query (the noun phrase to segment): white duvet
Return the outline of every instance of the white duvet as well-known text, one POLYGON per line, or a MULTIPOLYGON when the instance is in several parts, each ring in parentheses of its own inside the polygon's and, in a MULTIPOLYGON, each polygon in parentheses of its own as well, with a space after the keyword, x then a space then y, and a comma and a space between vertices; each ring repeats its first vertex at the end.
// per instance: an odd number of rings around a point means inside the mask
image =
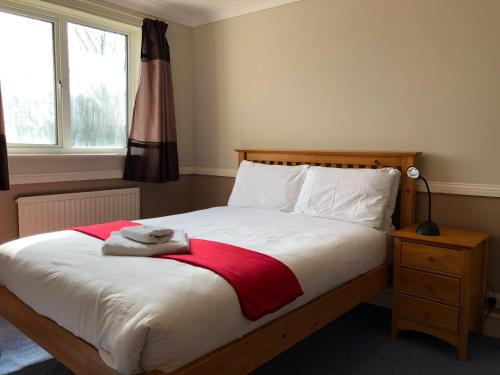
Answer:
POLYGON ((96 347, 104 361, 117 371, 128 374, 158 369, 169 372, 241 336, 345 282, 381 264, 387 257, 386 236, 384 232, 356 224, 275 211, 230 207, 219 207, 185 214, 145 220, 140 222, 185 230, 191 238, 200 238, 228 243, 271 255, 291 268, 300 282, 305 294, 280 310, 252 323, 242 315, 235 291, 224 279, 211 271, 171 260, 136 257, 101 256, 101 240, 73 231, 62 231, 28 237, 7 243, 0 247, 0 283, 40 314, 49 317, 63 327, 96 347))

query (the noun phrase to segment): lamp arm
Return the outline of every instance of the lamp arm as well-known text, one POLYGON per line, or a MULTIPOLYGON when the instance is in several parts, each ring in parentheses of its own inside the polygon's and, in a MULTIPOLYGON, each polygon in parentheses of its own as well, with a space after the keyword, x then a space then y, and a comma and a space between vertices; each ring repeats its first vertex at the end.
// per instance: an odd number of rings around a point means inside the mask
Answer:
POLYGON ((431 206, 432 208, 431 199, 431 194, 429 186, 427 180, 423 177, 420 176, 419 178, 423 180, 426 186, 428 194, 428 221, 431 221, 431 206))

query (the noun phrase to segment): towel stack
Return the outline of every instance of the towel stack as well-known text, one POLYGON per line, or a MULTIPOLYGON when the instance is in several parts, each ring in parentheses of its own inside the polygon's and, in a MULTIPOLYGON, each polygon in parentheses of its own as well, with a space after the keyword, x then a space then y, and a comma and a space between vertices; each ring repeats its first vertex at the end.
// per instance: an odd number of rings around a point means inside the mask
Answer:
POLYGON ((102 249, 102 255, 108 255, 135 256, 152 256, 162 254, 176 254, 189 252, 189 240, 187 234, 182 230, 176 230, 147 225, 139 225, 141 226, 126 227, 121 229, 120 231, 112 232, 109 238, 104 243, 102 249))

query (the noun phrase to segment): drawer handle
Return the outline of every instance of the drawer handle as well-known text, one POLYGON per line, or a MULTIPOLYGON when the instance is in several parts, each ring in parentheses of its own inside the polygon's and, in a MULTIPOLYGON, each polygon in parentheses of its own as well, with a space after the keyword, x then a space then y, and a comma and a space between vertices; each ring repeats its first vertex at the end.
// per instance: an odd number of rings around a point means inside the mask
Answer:
POLYGON ((427 255, 425 259, 430 262, 433 262, 434 261, 434 257, 430 255, 427 255))

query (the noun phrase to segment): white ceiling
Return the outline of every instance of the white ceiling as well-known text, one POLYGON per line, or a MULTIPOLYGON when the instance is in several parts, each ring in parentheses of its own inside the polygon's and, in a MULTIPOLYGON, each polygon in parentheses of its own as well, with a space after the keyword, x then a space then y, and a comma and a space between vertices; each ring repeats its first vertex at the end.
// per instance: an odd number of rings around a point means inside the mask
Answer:
POLYGON ((191 13, 201 12, 205 12, 208 10, 225 6, 240 2, 236 0, 148 0, 159 5, 169 5, 181 10, 191 13))
POLYGON ((109 2, 138 11, 169 20, 175 22, 193 27, 262 10, 298 1, 301 0, 106 0, 109 2))

